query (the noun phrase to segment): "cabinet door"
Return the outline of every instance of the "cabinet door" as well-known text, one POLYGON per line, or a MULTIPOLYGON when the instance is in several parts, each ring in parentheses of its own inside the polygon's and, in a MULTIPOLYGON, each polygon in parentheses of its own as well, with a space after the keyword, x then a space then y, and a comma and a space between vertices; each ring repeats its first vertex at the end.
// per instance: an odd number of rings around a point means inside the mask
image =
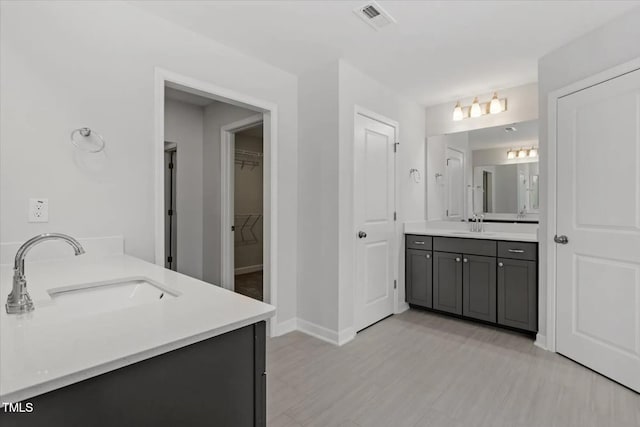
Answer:
POLYGON ((499 258, 497 271, 498 281, 498 323, 504 325, 530 331, 537 331, 537 269, 536 262, 499 258))
POLYGON ((406 288, 406 299, 408 303, 426 307, 432 307, 432 267, 433 263, 431 251, 427 251, 411 249, 407 249, 406 254, 406 270, 405 274, 406 288))
POLYGON ((496 322, 496 258, 491 257, 468 255, 463 255, 463 316, 491 322, 496 322))
POLYGON ((458 314, 462 314, 462 255, 458 254, 439 252, 434 252, 433 279, 433 308, 442 311, 458 314))

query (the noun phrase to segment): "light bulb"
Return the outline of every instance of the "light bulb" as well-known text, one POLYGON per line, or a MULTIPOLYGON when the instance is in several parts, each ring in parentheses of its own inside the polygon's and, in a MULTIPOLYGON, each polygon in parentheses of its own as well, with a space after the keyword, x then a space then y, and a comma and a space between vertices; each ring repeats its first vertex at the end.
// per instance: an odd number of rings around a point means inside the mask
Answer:
POLYGON ((518 154, 518 158, 526 158, 527 156, 527 150, 526 150, 523 148, 519 150, 518 154))
POLYGON ((538 152, 537 147, 532 147, 529 151, 528 157, 536 157, 538 156, 538 152))
POLYGON ((516 157, 516 151, 510 149, 507 153, 507 159, 515 159, 516 157))
POLYGON ((477 96, 473 102, 470 109, 470 117, 474 118, 479 117, 482 115, 481 107, 480 107, 477 96))
POLYGON ((454 108, 453 115, 453 120, 456 121, 461 121, 464 117, 463 111, 459 101, 458 101, 454 108))
POLYGON ((495 92, 490 103, 489 110, 490 114, 496 114, 502 112, 502 106, 500 101, 497 95, 497 92, 495 92))

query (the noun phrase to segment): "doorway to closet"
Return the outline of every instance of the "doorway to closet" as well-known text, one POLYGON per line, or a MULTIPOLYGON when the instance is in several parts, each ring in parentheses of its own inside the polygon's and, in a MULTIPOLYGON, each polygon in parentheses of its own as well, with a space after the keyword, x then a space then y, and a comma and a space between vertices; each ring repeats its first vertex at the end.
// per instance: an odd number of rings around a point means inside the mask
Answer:
POLYGON ((263 124, 261 120, 247 128, 243 128, 233 133, 232 143, 233 147, 232 153, 234 166, 232 179, 234 235, 233 264, 234 268, 234 291, 261 301, 264 299, 263 282, 263 163, 264 152, 263 147, 263 124))

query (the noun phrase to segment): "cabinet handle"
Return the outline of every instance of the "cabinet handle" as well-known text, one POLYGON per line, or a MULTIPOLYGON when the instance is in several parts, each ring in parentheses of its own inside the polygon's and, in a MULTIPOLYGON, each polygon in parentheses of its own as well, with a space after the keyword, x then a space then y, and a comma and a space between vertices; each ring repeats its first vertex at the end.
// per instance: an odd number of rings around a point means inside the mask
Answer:
POLYGON ((508 249, 508 252, 513 253, 524 253, 525 251, 521 249, 508 249))
POLYGON ((465 257, 463 260, 464 263, 467 263, 468 261, 467 257, 466 259, 465 257))
POLYGON ((498 267, 503 267, 504 266, 503 262, 499 262, 498 265, 498 267))
POLYGON ((430 254, 426 254, 426 258, 429 259, 431 258, 431 255, 430 254))
POLYGON ((419 245, 423 245, 426 243, 423 241, 414 241, 414 244, 419 245))
POLYGON ((461 258, 460 257, 456 257, 455 260, 456 262, 460 262, 461 260, 461 258))

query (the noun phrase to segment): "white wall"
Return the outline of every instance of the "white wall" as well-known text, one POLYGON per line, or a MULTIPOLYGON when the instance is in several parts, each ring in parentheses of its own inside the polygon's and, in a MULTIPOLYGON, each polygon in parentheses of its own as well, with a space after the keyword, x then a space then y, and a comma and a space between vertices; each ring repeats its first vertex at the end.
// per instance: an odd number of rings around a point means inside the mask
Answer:
POLYGON ((339 333, 340 339, 345 339, 355 332, 354 325, 355 243, 356 225, 353 220, 354 110, 356 105, 377 113, 399 122, 400 129, 399 136, 400 144, 396 162, 398 225, 397 241, 398 265, 398 298, 402 307, 406 307, 404 288, 404 251, 401 246, 402 238, 402 222, 425 219, 425 182, 415 184, 409 174, 409 169, 415 167, 424 175, 425 143, 425 116, 423 107, 402 97, 341 59, 339 66, 339 177, 338 185, 339 201, 339 333))
MULTIPOLYGON (((250 213, 263 214, 263 163, 260 159, 260 165, 254 166, 235 164, 234 199, 234 208, 235 214, 246 214, 250 213)), ((234 233, 235 242, 234 255, 234 268, 263 266, 263 221, 259 219, 251 229, 242 230, 241 223, 236 223, 236 229, 234 233), (243 243, 243 236, 245 240, 250 243, 243 243)), ((257 153, 263 153, 263 138, 249 135, 240 132, 235 135, 235 149, 250 151, 257 153)), ((252 219, 248 225, 254 224, 252 219)))
POLYGON ((356 105, 378 113, 400 123, 400 144, 396 162, 398 229, 398 268, 399 272, 398 297, 404 309, 404 253, 401 249, 403 221, 424 220, 426 207, 425 178, 424 110, 421 106, 406 100, 345 62, 338 61, 311 71, 300 77, 299 96, 300 113, 299 182, 299 261, 298 326, 332 341, 342 343, 354 336, 355 226, 353 216, 354 115, 356 105), (410 168, 418 168, 424 179, 416 184, 409 174, 410 168))
POLYGON ((190 104, 169 99, 165 99, 165 141, 177 143, 176 188, 177 256, 177 271, 202 280, 203 262, 203 164, 202 160, 203 140, 203 125, 204 113, 203 108, 190 104))
POLYGON ((154 68, 160 67, 276 104, 278 108, 278 236, 278 322, 286 321, 296 315, 297 244, 297 77, 145 12, 125 2, 2 2, 0 17, 0 119, 2 123, 0 134, 0 241, 23 241, 34 234, 47 231, 58 231, 81 237, 124 235, 126 253, 154 261, 154 129, 154 68), (80 156, 68 141, 71 129, 88 126, 103 134, 107 141, 106 153, 96 156, 80 156), (29 225, 26 220, 27 199, 33 196, 50 198, 50 223, 29 225))
MULTIPOLYGON (((457 121, 452 121, 452 114, 456 101, 431 106, 426 109, 426 126, 427 136, 446 134, 515 123, 525 121, 538 119, 538 87, 536 83, 505 89, 498 89, 499 98, 507 98, 507 110, 499 114, 482 116, 477 118, 470 118, 457 121)), ((461 105, 466 106, 471 105, 474 97, 478 96, 480 102, 489 102, 494 93, 469 94, 469 98, 460 99, 461 105)))
POLYGON ((204 113, 204 137, 203 158, 204 199, 203 206, 204 210, 203 245, 203 276, 205 281, 217 284, 221 282, 221 251, 222 233, 231 231, 222 231, 221 204, 221 127, 257 114, 257 112, 244 108, 220 102, 216 102, 206 107, 204 113))
POLYGON ((539 78, 540 170, 540 199, 541 203, 540 244, 540 285, 539 289, 540 317, 539 324, 540 334, 545 335, 547 327, 547 266, 546 259, 549 248, 554 244, 552 239, 556 230, 549 230, 546 223, 550 215, 546 202, 549 192, 555 195, 555 188, 550 188, 547 178, 549 167, 549 155, 547 151, 548 137, 548 97, 550 93, 570 84, 636 58, 640 57, 640 6, 588 34, 562 47, 540 59, 538 71, 539 78))
POLYGON ((298 317, 303 321, 326 328, 334 332, 338 330, 338 169, 338 63, 334 62, 300 76, 299 81, 299 175, 299 211, 298 234, 299 263, 298 288, 298 317))

